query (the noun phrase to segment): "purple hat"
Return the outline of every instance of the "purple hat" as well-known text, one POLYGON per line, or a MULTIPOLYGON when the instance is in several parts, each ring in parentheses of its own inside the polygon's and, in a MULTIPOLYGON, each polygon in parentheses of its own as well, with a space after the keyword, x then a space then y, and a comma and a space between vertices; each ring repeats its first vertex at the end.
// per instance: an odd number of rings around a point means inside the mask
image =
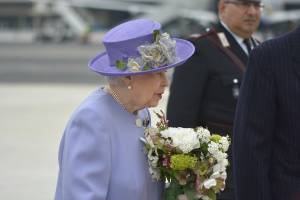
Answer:
POLYGON ((178 66, 184 63, 193 54, 195 49, 192 43, 186 40, 170 38, 170 36, 166 33, 160 33, 161 25, 157 22, 145 19, 138 19, 136 20, 128 21, 113 28, 105 34, 103 41, 106 51, 98 55, 89 62, 89 68, 100 74, 107 76, 127 76, 147 73, 165 70, 169 68, 178 66))

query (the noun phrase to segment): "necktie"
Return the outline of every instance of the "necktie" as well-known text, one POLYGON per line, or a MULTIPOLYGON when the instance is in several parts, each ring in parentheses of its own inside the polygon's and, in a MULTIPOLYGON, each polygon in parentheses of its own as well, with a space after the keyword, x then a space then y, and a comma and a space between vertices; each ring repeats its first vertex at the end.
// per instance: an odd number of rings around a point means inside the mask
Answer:
POLYGON ((251 47, 251 43, 250 39, 244 39, 243 43, 245 44, 247 48, 248 54, 250 54, 252 48, 251 47))

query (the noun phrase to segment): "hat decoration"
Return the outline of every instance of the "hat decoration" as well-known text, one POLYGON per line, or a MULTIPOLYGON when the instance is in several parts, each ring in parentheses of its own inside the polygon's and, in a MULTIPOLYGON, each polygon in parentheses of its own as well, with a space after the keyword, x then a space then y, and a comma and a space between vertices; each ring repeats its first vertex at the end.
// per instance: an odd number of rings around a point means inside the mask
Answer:
POLYGON ((142 45, 137 48, 139 53, 142 56, 136 57, 129 57, 127 61, 125 60, 116 60, 116 67, 121 70, 125 70, 127 69, 132 72, 136 72, 143 71, 163 66, 174 63, 176 60, 176 54, 175 49, 176 45, 176 41, 170 38, 170 35, 167 33, 160 34, 160 30, 153 30, 153 37, 154 43, 149 44, 149 43, 142 45))

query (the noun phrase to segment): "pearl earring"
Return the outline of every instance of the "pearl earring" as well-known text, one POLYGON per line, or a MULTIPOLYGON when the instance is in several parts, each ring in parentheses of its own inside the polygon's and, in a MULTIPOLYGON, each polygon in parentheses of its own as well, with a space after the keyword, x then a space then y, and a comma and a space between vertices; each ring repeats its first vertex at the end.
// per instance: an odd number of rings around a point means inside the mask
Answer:
POLYGON ((132 86, 130 84, 128 87, 128 90, 131 90, 132 88, 132 86))

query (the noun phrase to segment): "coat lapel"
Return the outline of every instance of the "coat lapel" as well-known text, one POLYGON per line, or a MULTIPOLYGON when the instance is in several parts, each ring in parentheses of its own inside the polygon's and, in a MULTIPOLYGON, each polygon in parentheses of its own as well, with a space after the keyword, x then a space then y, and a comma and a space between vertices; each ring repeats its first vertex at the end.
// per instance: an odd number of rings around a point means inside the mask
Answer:
POLYGON ((299 78, 300 78, 300 25, 296 30, 291 33, 291 36, 289 40, 289 44, 291 47, 292 60, 293 62, 294 68, 299 78))

